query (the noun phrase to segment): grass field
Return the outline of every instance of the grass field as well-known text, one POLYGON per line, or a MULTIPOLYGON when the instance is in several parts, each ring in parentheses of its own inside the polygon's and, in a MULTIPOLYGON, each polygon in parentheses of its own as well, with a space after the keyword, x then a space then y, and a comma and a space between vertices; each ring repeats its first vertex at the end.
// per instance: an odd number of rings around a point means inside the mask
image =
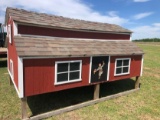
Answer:
MULTIPOLYGON (((151 43, 147 44, 137 43, 144 51, 146 53, 144 57, 144 69, 143 76, 139 79, 141 79, 141 87, 140 91, 124 96, 114 99, 103 102, 76 110, 59 115, 46 119, 49 120, 106 120, 160 120, 160 44, 153 44, 151 43)), ((78 88, 59 92, 46 94, 28 98, 28 115, 30 116, 57 109, 65 107, 71 105, 91 100, 93 96, 93 86, 88 87, 78 88)), ((0 57, 0 120, 17 120, 21 119, 21 103, 13 86, 9 86, 9 77, 6 66, 6 59, 0 57)), ((133 79, 114 82, 103 84, 101 87, 101 92, 100 96, 102 97, 120 92, 134 88, 134 77, 133 79)))

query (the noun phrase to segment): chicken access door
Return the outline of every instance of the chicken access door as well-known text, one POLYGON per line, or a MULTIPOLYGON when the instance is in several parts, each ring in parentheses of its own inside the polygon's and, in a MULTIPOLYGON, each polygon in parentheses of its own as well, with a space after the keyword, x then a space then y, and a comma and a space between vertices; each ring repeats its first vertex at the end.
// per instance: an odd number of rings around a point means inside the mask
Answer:
POLYGON ((91 72, 90 76, 91 74, 90 79, 90 83, 100 82, 103 81, 107 81, 108 71, 109 57, 107 56, 95 56, 91 58, 91 72))

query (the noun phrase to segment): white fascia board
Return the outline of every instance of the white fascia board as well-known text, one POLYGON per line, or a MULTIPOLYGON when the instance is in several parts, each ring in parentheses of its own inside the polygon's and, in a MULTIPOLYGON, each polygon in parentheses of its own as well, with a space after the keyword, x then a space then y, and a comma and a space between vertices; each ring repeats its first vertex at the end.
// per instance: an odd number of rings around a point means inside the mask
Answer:
POLYGON ((142 55, 141 64, 141 71, 140 76, 142 76, 143 70, 143 65, 144 59, 144 55, 142 55))
POLYGON ((19 97, 22 98, 24 97, 24 86, 23 81, 24 83, 23 76, 23 59, 19 57, 18 58, 18 83, 19 93, 19 97))

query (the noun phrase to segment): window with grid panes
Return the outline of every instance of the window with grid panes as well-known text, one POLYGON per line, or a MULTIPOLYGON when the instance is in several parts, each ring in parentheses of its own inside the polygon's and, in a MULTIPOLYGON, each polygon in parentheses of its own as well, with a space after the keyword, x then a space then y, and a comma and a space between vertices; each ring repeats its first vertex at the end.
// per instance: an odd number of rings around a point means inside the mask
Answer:
POLYGON ((56 65, 56 69, 55 76, 56 74, 55 80, 55 84, 60 84, 72 82, 81 81, 81 75, 82 61, 80 60, 76 60, 72 61, 66 61, 56 62, 55 67, 56 65))
POLYGON ((118 58, 117 60, 116 58, 115 65, 115 76, 118 75, 122 75, 129 74, 130 70, 130 58, 121 58, 123 59, 118 58))

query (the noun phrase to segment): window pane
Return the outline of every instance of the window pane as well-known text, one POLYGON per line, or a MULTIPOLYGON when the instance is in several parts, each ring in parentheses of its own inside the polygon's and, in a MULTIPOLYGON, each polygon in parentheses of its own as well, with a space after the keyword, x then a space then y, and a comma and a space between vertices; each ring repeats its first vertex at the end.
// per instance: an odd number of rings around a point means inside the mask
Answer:
POLYGON ((123 73, 127 73, 128 71, 128 67, 123 67, 123 73))
POLYGON ((76 62, 74 63, 70 63, 70 71, 76 70, 80 70, 80 62, 76 62))
POLYGON ((70 76, 69 80, 73 80, 78 79, 80 78, 79 73, 81 72, 77 71, 79 72, 70 72, 70 76))
POLYGON ((123 62, 123 66, 129 66, 129 60, 124 60, 123 62))
POLYGON ((58 63, 57 66, 57 70, 58 74, 59 72, 63 72, 68 71, 68 63, 58 63))
POLYGON ((64 73, 60 74, 57 74, 57 82, 69 81, 68 80, 68 73, 64 73))
POLYGON ((117 60, 117 67, 122 66, 122 60, 117 60))
POLYGON ((121 74, 122 72, 122 68, 116 68, 116 74, 121 74))

